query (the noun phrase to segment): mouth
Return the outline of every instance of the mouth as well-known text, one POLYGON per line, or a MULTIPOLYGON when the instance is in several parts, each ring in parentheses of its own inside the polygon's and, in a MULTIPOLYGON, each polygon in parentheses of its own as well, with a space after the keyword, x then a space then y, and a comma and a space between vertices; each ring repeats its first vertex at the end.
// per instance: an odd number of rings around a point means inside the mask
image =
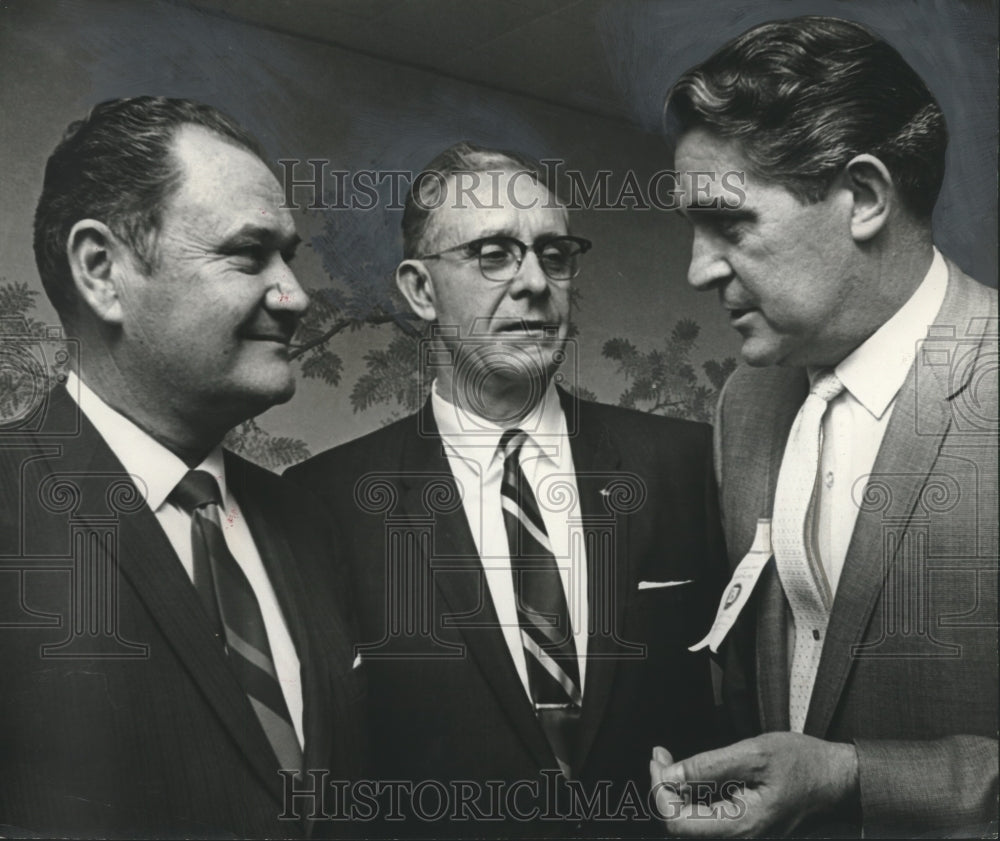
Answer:
POLYGON ((731 325, 735 326, 741 322, 744 319, 757 311, 757 309, 753 307, 734 307, 726 306, 731 325))
POLYGON ((522 319, 502 323, 495 329, 494 333, 508 335, 529 336, 533 338, 558 338, 559 325, 539 320, 532 320, 522 319))
POLYGON ((245 324, 239 332, 242 339, 249 341, 280 344, 286 347, 290 346, 298 325, 297 321, 258 317, 245 324))

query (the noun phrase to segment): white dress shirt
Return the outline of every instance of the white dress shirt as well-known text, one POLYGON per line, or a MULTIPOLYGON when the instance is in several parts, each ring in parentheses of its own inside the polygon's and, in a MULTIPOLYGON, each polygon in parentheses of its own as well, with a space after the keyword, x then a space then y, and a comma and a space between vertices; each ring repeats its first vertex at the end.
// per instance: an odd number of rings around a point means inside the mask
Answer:
MULTIPOLYGON (((468 412, 442 398, 435 384, 432 390, 432 409, 450 466, 462 496, 464 510, 484 570, 487 584, 508 648, 526 693, 530 696, 527 669, 519 628, 507 536, 500 499, 504 460, 497 448, 504 429, 468 412)), ((581 690, 585 684, 588 621, 587 564, 582 540, 572 540, 571 533, 580 530, 579 495, 565 417, 555 387, 550 384, 540 404, 517 426, 528 434, 520 453, 521 468, 537 500, 565 591, 579 664, 581 690), (557 484, 569 483, 571 492, 560 496, 557 484)))
MULTIPOLYGON (((833 369, 846 389, 831 402, 822 422, 822 446, 813 520, 815 541, 833 594, 836 590, 859 512, 859 505, 890 419, 897 396, 915 359, 919 342, 926 337, 928 328, 934 321, 944 300, 948 279, 947 267, 940 253, 935 248, 932 263, 921 283, 905 304, 871 336, 833 369)), ((809 375, 812 382, 817 372, 810 369, 809 375)))
MULTIPOLYGON (((65 383, 68 391, 129 474, 138 480, 136 486, 160 524, 189 578, 193 579, 193 554, 191 538, 191 518, 184 510, 167 501, 169 495, 188 471, 188 465, 128 419, 106 404, 72 371, 65 383)), ((300 745, 304 747, 302 690, 299 660, 273 588, 249 529, 237 502, 227 488, 222 448, 217 446, 196 469, 206 471, 217 479, 223 502, 221 520, 226 544, 248 579, 260 606, 277 674, 300 745)))

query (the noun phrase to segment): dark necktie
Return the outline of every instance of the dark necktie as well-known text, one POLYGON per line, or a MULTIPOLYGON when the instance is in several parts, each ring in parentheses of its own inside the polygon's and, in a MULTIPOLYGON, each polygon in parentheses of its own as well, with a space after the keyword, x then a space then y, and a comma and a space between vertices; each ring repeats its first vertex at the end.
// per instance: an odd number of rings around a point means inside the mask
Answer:
POLYGON ((501 500, 508 541, 518 618, 525 655, 530 693, 537 715, 561 769, 567 778, 572 778, 573 762, 582 702, 578 661, 565 593, 546 529, 534 495, 519 463, 520 450, 527 436, 519 429, 505 431, 498 446, 505 459, 501 500))
POLYGON ((221 497, 215 478, 205 471, 189 471, 170 495, 170 500, 190 514, 195 587, 214 627, 224 645, 230 662, 278 759, 280 768, 299 771, 302 767, 302 753, 276 672, 260 607, 249 581, 225 542, 219 515, 221 497))

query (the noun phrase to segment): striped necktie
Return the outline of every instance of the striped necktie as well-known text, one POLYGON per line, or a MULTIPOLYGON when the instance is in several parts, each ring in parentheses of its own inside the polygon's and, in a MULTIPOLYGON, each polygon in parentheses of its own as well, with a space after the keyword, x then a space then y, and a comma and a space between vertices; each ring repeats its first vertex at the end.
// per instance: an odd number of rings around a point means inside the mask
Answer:
POLYGON ((228 658, 275 753, 280 768, 301 771, 303 758, 302 752, 276 672, 261 611, 250 583, 226 544, 219 516, 221 497, 215 478, 205 471, 189 471, 170 495, 170 501, 190 514, 195 587, 217 634, 223 642, 228 658))
POLYGON ((772 544, 780 580, 794 617, 795 633, 789 688, 790 729, 794 732, 803 732, 827 627, 832 599, 830 588, 815 546, 813 531, 813 504, 818 472, 821 441, 822 419, 830 403, 845 388, 832 370, 826 370, 817 376, 807 397, 793 423, 785 449, 776 487, 772 528, 772 544))
POLYGON ((521 637, 526 660, 529 688, 535 711, 564 775, 571 779, 582 701, 578 660, 565 593, 546 529, 534 495, 520 465, 520 450, 527 437, 523 430, 505 430, 498 447, 504 458, 501 502, 507 535, 521 637))

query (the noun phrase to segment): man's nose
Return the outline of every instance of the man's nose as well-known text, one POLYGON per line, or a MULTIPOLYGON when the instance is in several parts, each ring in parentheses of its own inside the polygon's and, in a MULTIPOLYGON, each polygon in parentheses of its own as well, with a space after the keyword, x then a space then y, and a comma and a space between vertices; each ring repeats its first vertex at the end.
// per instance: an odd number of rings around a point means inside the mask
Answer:
POLYGON ((269 278, 269 285, 265 297, 266 306, 270 309, 276 311, 286 311, 301 315, 305 312, 309 305, 309 297, 298 281, 290 266, 279 255, 269 278))
POLYGON ((695 231, 692 247, 692 253, 687 276, 688 283, 693 287, 701 291, 711 288, 713 284, 726 279, 733 273, 728 261, 711 237, 701 232, 695 231))
POLYGON ((511 281, 509 293, 512 297, 518 297, 522 295, 542 295, 549 291, 549 279, 542 269, 538 255, 532 250, 528 248, 518 272, 511 281))

